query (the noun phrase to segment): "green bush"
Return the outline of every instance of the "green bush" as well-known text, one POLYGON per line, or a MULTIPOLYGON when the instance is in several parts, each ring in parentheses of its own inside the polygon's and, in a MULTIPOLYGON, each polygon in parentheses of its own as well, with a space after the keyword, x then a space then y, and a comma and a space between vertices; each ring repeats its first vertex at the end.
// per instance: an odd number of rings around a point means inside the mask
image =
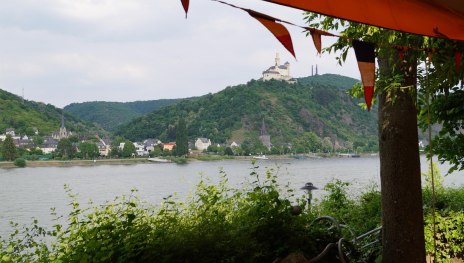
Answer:
POLYGON ((39 229, 36 224, 28 229, 31 238, 24 241, 22 231, 15 231, 8 241, 0 241, 0 258, 4 257, 14 262, 271 262, 294 251, 303 251, 310 258, 318 254, 327 244, 336 240, 317 227, 309 227, 314 216, 306 211, 297 217, 291 213, 293 207, 289 200, 293 190, 277 185, 275 176, 269 172, 263 177, 253 171, 250 182, 244 184, 238 189, 228 186, 226 174, 222 173, 222 180, 216 185, 202 179, 192 196, 183 202, 170 197, 166 198, 158 208, 142 202, 135 197, 121 197, 110 203, 89 208, 81 208, 74 194, 68 190, 69 195, 72 199, 72 209, 67 218, 67 226, 55 225, 53 231, 37 231, 30 233, 34 229, 39 229), (47 247, 39 238, 46 235, 54 236, 56 242, 47 247))
MULTIPOLYGON (((436 250, 437 254, 436 262, 451 262, 450 258, 464 258, 464 212, 450 212, 447 216, 443 216, 437 213, 435 219, 435 229, 436 233, 435 237, 436 241, 436 250)), ((428 254, 433 254, 434 250, 433 243, 434 245, 434 235, 432 214, 426 217, 425 237, 426 241, 426 249, 428 254)))
POLYGON ((17 158, 16 160, 15 158, 14 165, 21 168, 26 167, 26 160, 22 158, 17 158))

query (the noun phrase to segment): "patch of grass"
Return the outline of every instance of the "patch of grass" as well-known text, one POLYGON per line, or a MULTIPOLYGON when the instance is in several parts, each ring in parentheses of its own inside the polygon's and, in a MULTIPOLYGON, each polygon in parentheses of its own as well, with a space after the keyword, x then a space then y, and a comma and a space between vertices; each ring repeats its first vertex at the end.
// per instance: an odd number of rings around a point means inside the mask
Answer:
POLYGON ((215 161, 229 159, 234 159, 234 157, 233 156, 221 155, 201 155, 193 158, 202 161, 215 161))

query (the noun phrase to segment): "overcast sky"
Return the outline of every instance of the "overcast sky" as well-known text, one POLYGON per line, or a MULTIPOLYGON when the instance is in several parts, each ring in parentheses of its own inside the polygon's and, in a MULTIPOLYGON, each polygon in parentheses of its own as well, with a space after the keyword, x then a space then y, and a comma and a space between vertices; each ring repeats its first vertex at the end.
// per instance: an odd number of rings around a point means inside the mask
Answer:
MULTIPOLYGON (((301 28, 287 26, 293 39, 297 60, 293 58, 263 26, 244 12, 209 0, 192 0, 187 20, 179 0, 17 0, 2 2, 0 13, 0 88, 21 96, 23 91, 26 99, 52 104, 60 108, 73 102, 98 101, 128 101, 191 97, 217 92, 228 86, 240 84, 261 77, 262 71, 273 65, 276 51, 280 53, 281 62, 290 61, 291 73, 295 78, 311 75, 311 65, 318 64, 319 73, 334 73, 359 78, 354 52, 350 51, 347 63, 342 67, 337 65, 334 55, 317 56, 311 39, 306 37, 301 28)), ((258 0, 229 0, 234 4, 259 11, 304 26, 302 11, 265 3, 258 0)), ((323 37, 323 46, 327 46, 333 40, 323 37)))

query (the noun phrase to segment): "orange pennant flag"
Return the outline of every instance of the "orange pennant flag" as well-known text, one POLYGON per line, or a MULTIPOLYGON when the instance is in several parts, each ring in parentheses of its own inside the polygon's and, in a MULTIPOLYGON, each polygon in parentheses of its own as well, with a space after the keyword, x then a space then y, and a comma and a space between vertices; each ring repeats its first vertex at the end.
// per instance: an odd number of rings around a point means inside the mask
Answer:
POLYGON ((312 38, 313 38, 314 45, 316 48, 317 52, 320 56, 321 53, 322 47, 322 36, 335 36, 335 35, 328 32, 317 29, 310 27, 304 27, 304 29, 310 33, 312 38))
POLYGON ((318 53, 319 54, 321 54, 321 47, 322 49, 321 41, 321 37, 322 35, 327 36, 334 36, 334 35, 328 32, 322 31, 314 28, 306 27, 304 28, 308 31, 309 31, 313 40, 313 42, 318 53))
POLYGON ((189 0, 181 0, 181 2, 186 14, 186 19, 187 17, 187 15, 189 7, 189 0))
POLYGON ((270 31, 280 42, 292 55, 296 58, 291 37, 288 31, 282 24, 276 23, 274 18, 271 17, 264 14, 259 13, 252 10, 247 10, 247 11, 250 15, 256 19, 270 31))
POLYGON ((374 94, 375 74, 375 48, 372 44, 364 42, 357 40, 353 40, 352 42, 355 53, 357 59, 363 85, 365 101, 367 106, 368 111, 370 111, 374 94))
POLYGON ((321 34, 315 31, 310 31, 310 33, 312 37, 315 47, 319 55, 321 54, 321 34))

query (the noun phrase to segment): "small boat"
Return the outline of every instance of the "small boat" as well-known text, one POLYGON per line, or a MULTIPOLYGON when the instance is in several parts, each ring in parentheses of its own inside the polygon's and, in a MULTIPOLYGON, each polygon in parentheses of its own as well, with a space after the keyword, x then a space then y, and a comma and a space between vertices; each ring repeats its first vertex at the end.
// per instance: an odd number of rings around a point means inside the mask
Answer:
POLYGON ((253 156, 254 159, 264 160, 268 160, 268 158, 264 155, 260 155, 258 156, 253 156))
POLYGON ((359 158, 360 156, 359 154, 353 153, 348 153, 344 154, 341 153, 337 154, 337 157, 354 158, 359 158))
POLYGON ((159 158, 155 157, 156 158, 148 158, 148 161, 160 163, 169 163, 173 162, 171 160, 159 158))

